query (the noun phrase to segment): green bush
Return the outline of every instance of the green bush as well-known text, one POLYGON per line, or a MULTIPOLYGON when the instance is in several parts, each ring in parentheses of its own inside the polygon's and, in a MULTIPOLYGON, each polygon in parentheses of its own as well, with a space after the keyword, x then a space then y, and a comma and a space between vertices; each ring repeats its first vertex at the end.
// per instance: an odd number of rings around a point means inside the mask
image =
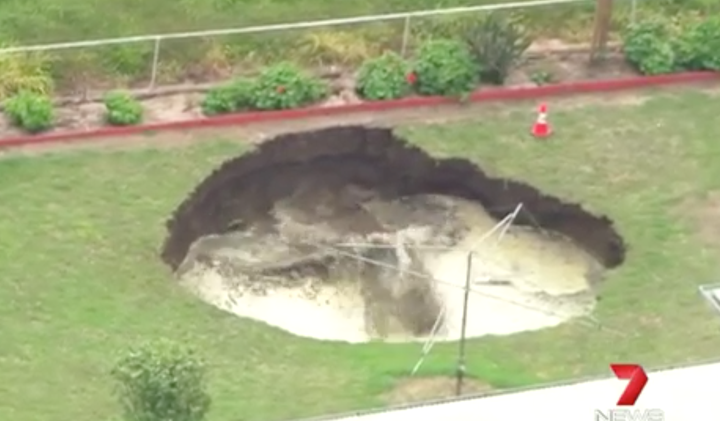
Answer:
POLYGON ((128 93, 120 91, 113 91, 106 94, 103 100, 106 109, 105 118, 106 122, 112 125, 119 126, 135 125, 142 122, 144 113, 142 104, 128 93))
POLYGON ((193 351, 180 345, 165 341, 156 341, 130 350, 119 359, 112 371, 112 375, 117 382, 116 389, 123 412, 123 419, 127 421, 202 421, 210 408, 211 400, 206 390, 206 368, 202 360, 197 357, 193 351))
POLYGON ((720 71, 720 17, 713 17, 690 23, 687 27, 683 27, 681 33, 676 37, 675 48, 679 66, 686 70, 711 70, 720 71))
POLYGON ((466 44, 461 41, 446 39, 429 40, 421 45, 416 56, 414 68, 417 79, 417 91, 424 95, 464 96, 473 90, 478 81, 479 67, 473 58, 466 44))
MULTIPOLYGON (((45 54, 39 53, 15 54, 4 54, 0 55, 0 96, 0 100, 7 98, 21 91, 29 91, 45 95, 52 95, 54 84, 53 78, 49 71, 51 61, 45 54)), ((14 47, 14 45, 0 42, 0 48, 9 48, 14 47)))
POLYGON ((51 128, 54 122, 54 110, 52 102, 49 96, 29 91, 21 91, 6 100, 4 104, 6 114, 9 118, 12 124, 25 130, 31 133, 36 133, 44 131, 51 128))
POLYGON ((314 103, 325 97, 328 91, 326 84, 318 78, 310 76, 291 63, 282 62, 264 70, 256 80, 252 93, 252 106, 259 110, 275 110, 297 108, 314 103))
POLYGON ((503 84, 513 65, 515 65, 530 45, 532 40, 525 34, 520 26, 507 19, 495 14, 491 14, 480 22, 467 28, 463 36, 468 45, 473 56, 480 67, 480 79, 485 82, 499 85, 503 84))
POLYGON ((371 100, 380 100, 399 99, 409 94, 412 89, 412 76, 409 64, 398 54, 392 52, 388 52, 379 57, 368 60, 359 68, 357 79, 357 91, 363 98, 371 100))
POLYGON ((201 104, 202 111, 206 116, 210 116, 231 113, 246 110, 251 108, 254 85, 253 81, 249 79, 238 79, 230 83, 210 89, 204 98, 201 104))
POLYGON ((669 73, 678 70, 678 64, 672 42, 671 32, 668 25, 664 21, 651 20, 640 22, 630 27, 623 36, 623 47, 625 55, 627 61, 643 74, 650 75, 655 75, 669 73))

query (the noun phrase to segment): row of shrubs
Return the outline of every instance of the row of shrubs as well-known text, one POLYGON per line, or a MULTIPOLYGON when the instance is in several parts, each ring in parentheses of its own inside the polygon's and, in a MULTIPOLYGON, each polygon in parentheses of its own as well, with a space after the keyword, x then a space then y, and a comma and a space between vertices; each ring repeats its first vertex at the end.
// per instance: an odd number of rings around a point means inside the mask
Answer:
MULTIPOLYGON (((52 128, 55 121, 55 111, 52 99, 47 95, 29 91, 22 91, 7 99, 4 103, 4 112, 13 125, 21 128, 30 133, 38 133, 52 128)), ((105 116, 106 123, 118 126, 140 124, 143 119, 143 108, 140 102, 129 94, 121 91, 115 91, 107 93, 103 100, 106 109, 105 116)))
MULTIPOLYGON (((527 49, 531 42, 520 26, 497 15, 491 15, 482 20, 468 25, 458 31, 460 38, 431 39, 421 44, 410 61, 393 52, 387 52, 378 57, 367 60, 359 68, 356 79, 357 94, 368 100, 382 100, 397 99, 414 93, 422 95, 462 96, 473 90, 481 80, 487 83, 502 84, 511 68, 527 49)), ((261 110, 294 108, 310 104, 324 98, 328 92, 327 86, 320 80, 309 76, 291 63, 282 63, 266 70, 256 79, 239 79, 211 90, 203 103, 203 111, 207 116, 248 110, 261 110)))
MULTIPOLYGON (((518 24, 492 14, 481 21, 465 25, 455 38, 430 39, 422 44, 410 60, 390 51, 365 61, 357 71, 356 88, 358 95, 367 100, 385 100, 398 99, 412 94, 462 97, 471 92, 480 82, 499 85, 503 84, 510 71, 530 45, 530 40, 518 24)), ((720 16, 682 22, 651 20, 638 23, 627 30, 623 40, 626 59, 642 73, 649 75, 691 70, 720 70, 720 16)), ((296 108, 319 102, 328 96, 330 91, 325 81, 306 72, 292 63, 283 62, 267 68, 254 78, 239 78, 212 89, 207 93, 201 105, 204 114, 210 116, 252 110, 276 110, 296 108)), ((4 105, 11 122, 29 132, 35 133, 51 128, 54 122, 52 100, 46 95, 24 91, 9 98, 4 105)), ((105 98, 106 120, 109 125, 138 125, 143 119, 143 106, 135 99, 124 92, 111 92, 105 98)))
POLYGON ((694 71, 705 70, 720 71, 720 16, 712 16, 705 19, 697 19, 681 21, 662 19, 647 20, 630 27, 624 36, 623 43, 626 60, 640 72, 647 75, 655 75, 686 71, 694 71))
MULTIPOLYGON (((389 52, 365 62, 358 71, 356 82, 357 93, 365 100, 385 100, 401 98, 414 93, 425 95, 461 96, 471 91, 478 84, 480 68, 463 44, 454 40, 432 40, 422 46, 412 63, 395 53, 389 52)), ((321 79, 309 75, 290 63, 282 63, 271 67, 254 79, 245 78, 237 79, 209 91, 202 104, 203 114, 216 115, 241 111, 289 109, 305 106, 321 100, 329 93, 328 86, 321 79)))
MULTIPOLYGON (((486 19, 464 26, 459 32, 460 38, 432 39, 422 44, 412 59, 408 61, 396 53, 388 52, 379 57, 370 59, 361 65, 356 80, 358 95, 365 99, 372 100, 397 99, 411 94, 456 96, 461 97, 474 89, 480 81, 501 84, 511 67, 530 45, 530 41, 519 25, 492 14, 486 19)), ((212 89, 206 95, 201 105, 204 114, 210 116, 250 110, 275 110, 296 108, 319 102, 329 95, 331 89, 323 79, 310 74, 292 63, 284 62, 268 67, 255 78, 239 78, 212 89)), ((52 100, 44 93, 23 91, 11 97, 4 104, 5 111, 12 123, 29 132, 36 133, 51 128, 54 123, 52 100)), ((126 93, 114 92, 105 97, 106 120, 109 125, 133 125, 143 121, 143 110, 141 104, 126 93)))
MULTIPOLYGON (((479 81, 481 68, 465 46, 458 41, 441 39, 427 42, 420 49, 415 59, 411 62, 394 53, 389 52, 364 63, 359 70, 356 81, 358 94, 367 100, 384 100, 401 98, 410 94, 461 96, 471 91, 479 81)), ((312 75, 293 64, 284 62, 268 67, 255 78, 238 78, 208 91, 201 104, 203 114, 210 116, 253 110, 277 110, 297 108, 319 102, 328 96, 330 91, 328 84, 322 79, 312 75)), ((30 91, 22 91, 7 99, 4 104, 5 113, 13 124, 31 133, 38 133, 51 128, 55 120, 54 106, 50 96, 30 91)), ((141 103, 129 94, 115 90, 104 97, 106 123, 115 126, 135 125, 142 122, 144 111, 141 103)))

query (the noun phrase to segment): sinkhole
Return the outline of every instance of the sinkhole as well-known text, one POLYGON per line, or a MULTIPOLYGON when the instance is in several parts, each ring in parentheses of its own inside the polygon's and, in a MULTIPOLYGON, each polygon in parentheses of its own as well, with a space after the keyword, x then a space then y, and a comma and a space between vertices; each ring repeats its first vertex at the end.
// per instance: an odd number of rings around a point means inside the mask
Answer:
POLYGON ((282 135, 261 144, 252 152, 224 162, 195 188, 167 222, 167 235, 161 255, 183 285, 206 302, 239 316, 254 319, 303 337, 351 342, 425 340, 431 333, 439 340, 455 340, 459 338, 466 280, 469 276, 467 336, 503 335, 553 326, 590 313, 596 302, 595 288, 606 269, 623 264, 626 246, 609 218, 587 212, 581 205, 548 195, 525 183, 490 176, 472 162, 461 158, 437 159, 400 138, 389 129, 358 126, 345 126, 282 135))

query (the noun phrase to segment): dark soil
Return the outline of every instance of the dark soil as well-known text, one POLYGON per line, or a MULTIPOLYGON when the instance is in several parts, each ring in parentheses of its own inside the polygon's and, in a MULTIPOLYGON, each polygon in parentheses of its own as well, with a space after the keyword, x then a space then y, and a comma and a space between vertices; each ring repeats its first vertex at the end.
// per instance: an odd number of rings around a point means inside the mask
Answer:
MULTIPOLYGON (((167 224, 168 235, 161 253, 163 261, 175 270, 185 257, 192 243, 203 236, 228 232, 230 225, 241 221, 244 226, 264 226, 273 218, 272 211, 277 203, 308 188, 324 194, 329 215, 344 213, 358 205, 362 198, 349 193, 348 185, 371 191, 379 198, 388 200, 423 194, 433 194, 458 197, 478 202, 497 218, 503 217, 520 202, 526 210, 515 222, 559 233, 572 239, 606 267, 616 267, 623 262, 625 255, 624 241, 614 228, 611 219, 586 212, 579 204, 566 203, 524 183, 489 176, 471 162, 461 159, 434 159, 421 149, 412 146, 394 135, 391 129, 345 126, 281 135, 258 146, 253 152, 227 161, 201 182, 175 212, 167 224)), ((349 230, 362 232, 364 228, 349 226, 349 230)))

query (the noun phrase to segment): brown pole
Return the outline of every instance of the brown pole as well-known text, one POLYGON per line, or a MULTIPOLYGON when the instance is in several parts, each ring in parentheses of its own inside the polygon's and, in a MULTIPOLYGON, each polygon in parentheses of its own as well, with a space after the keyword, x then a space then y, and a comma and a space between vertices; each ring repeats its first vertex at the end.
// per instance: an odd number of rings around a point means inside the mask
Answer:
POLYGON ((609 33, 612 20, 613 0, 597 0, 596 7, 594 30, 591 51, 591 61, 594 61, 603 56, 606 50, 609 37, 609 33))

